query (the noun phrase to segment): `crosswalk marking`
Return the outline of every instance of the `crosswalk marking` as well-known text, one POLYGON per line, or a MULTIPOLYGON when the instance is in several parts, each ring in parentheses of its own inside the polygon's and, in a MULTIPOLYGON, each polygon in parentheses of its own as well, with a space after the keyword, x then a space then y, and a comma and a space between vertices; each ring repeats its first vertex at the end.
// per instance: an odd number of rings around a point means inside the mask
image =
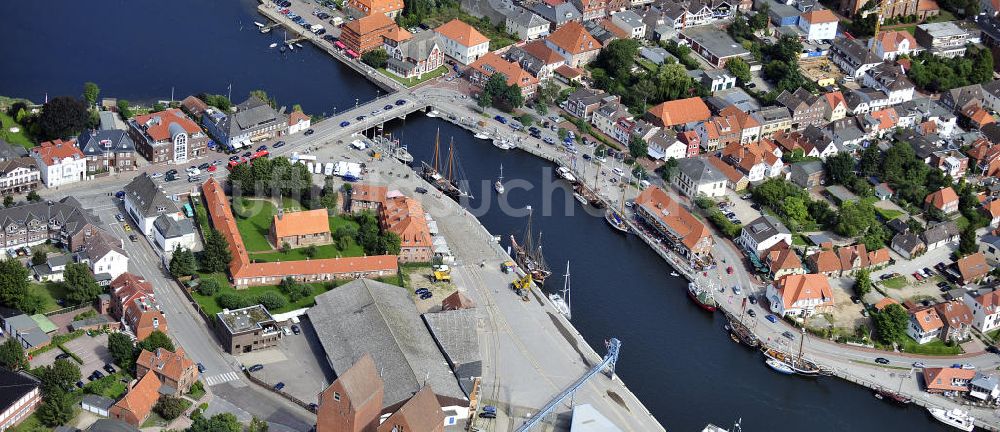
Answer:
POLYGON ((205 378, 206 385, 212 386, 220 384, 231 381, 239 380, 239 375, 235 372, 228 372, 228 373, 211 376, 205 378))

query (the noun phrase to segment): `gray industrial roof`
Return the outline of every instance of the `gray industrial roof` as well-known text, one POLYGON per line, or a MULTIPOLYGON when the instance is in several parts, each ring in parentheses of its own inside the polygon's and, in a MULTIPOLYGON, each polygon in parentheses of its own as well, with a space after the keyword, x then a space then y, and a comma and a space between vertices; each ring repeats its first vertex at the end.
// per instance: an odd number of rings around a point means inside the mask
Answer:
POLYGON ((81 404, 101 409, 106 410, 115 404, 114 400, 103 396, 91 394, 86 394, 82 396, 81 404))
POLYGON ((680 172, 684 173, 687 177, 691 179, 694 184, 699 185, 707 183, 723 182, 727 180, 724 174, 720 171, 716 169, 703 158, 685 158, 678 161, 678 167, 680 172))
POLYGON ((744 226, 744 230, 758 243, 779 234, 790 234, 790 231, 776 217, 769 215, 764 215, 744 226))
POLYGON ((435 394, 460 400, 467 400, 427 328, 421 320, 407 290, 399 287, 367 279, 359 279, 315 297, 316 304, 307 313, 316 330, 331 366, 337 374, 348 370, 365 352, 371 354, 385 384, 383 407, 392 406, 409 398, 426 384, 431 385, 435 394))
POLYGON ((477 318, 475 309, 460 309, 422 315, 432 335, 440 347, 458 379, 460 385, 467 395, 472 393, 473 379, 482 375, 482 364, 477 332, 477 318))
POLYGON ((686 28, 682 31, 682 35, 686 38, 692 40, 718 58, 725 58, 739 56, 749 56, 750 52, 745 49, 728 35, 725 31, 718 29, 713 26, 701 26, 686 28))
POLYGON ((90 426, 87 430, 87 432, 137 432, 140 430, 122 421, 111 419, 99 419, 90 426))

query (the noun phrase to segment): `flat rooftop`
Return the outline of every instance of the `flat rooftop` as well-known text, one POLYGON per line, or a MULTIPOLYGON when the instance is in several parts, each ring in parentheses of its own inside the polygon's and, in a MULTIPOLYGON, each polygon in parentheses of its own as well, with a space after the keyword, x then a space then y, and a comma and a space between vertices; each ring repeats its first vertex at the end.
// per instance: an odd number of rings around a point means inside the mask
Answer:
POLYGON ((967 36, 969 33, 952 22, 936 22, 938 23, 921 24, 916 27, 926 32, 931 36, 935 38, 942 38, 962 36, 967 36))
POLYGON ((274 319, 263 305, 256 305, 245 308, 233 310, 225 310, 217 314, 220 321, 225 324, 230 333, 236 334, 264 328, 261 323, 273 322, 274 319))

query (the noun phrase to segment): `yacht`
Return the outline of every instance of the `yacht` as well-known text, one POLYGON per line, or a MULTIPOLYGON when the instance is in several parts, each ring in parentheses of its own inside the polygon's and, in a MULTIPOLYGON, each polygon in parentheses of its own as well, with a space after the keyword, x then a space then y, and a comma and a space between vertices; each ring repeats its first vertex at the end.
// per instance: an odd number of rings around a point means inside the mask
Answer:
POLYGON ((769 358, 764 361, 769 367, 778 372, 787 375, 792 375, 796 372, 787 364, 781 361, 771 358, 769 358))
POLYGON ((928 408, 928 410, 932 416, 940 422, 960 430, 971 432, 974 428, 974 418, 970 416, 969 412, 956 408, 950 410, 946 410, 939 408, 928 408))
POLYGON ((494 186, 495 191, 499 194, 503 194, 505 190, 503 183, 502 164, 500 166, 500 174, 497 180, 495 181, 494 186))
POLYGON ((557 293, 552 293, 548 295, 549 300, 552 302, 555 309, 565 316, 567 319, 571 319, 571 312, 569 303, 570 299, 570 283, 569 262, 567 262, 567 268, 564 281, 564 287, 562 290, 561 294, 557 293))
POLYGON ((276 43, 271 43, 269 46, 269 48, 273 48, 277 47, 278 44, 276 43))

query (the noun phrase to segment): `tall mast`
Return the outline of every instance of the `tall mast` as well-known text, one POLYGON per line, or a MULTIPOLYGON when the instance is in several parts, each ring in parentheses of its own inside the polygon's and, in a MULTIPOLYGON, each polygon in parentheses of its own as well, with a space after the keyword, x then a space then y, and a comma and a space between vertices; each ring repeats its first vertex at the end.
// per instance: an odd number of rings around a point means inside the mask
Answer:
POLYGON ((562 295, 566 303, 567 308, 571 315, 570 285, 570 274, 569 261, 567 261, 567 266, 565 275, 564 286, 562 293, 562 295))
POLYGON ((500 165, 500 174, 498 180, 501 181, 502 181, 503 177, 502 166, 502 162, 500 165))
POLYGON ((438 173, 439 171, 439 139, 440 131, 438 128, 436 135, 434 147, 433 166, 435 172, 438 173))
POLYGON ((806 334, 806 331, 804 327, 802 329, 802 333, 800 337, 800 344, 798 356, 798 360, 801 360, 802 356, 803 347, 806 334))
POLYGON ((525 253, 531 255, 533 248, 533 235, 531 230, 532 226, 532 210, 531 206, 527 206, 528 213, 528 220, 525 234, 523 242, 523 246, 525 253))
POLYGON ((448 170, 447 179, 449 182, 453 182, 453 136, 449 145, 448 164, 448 170))

